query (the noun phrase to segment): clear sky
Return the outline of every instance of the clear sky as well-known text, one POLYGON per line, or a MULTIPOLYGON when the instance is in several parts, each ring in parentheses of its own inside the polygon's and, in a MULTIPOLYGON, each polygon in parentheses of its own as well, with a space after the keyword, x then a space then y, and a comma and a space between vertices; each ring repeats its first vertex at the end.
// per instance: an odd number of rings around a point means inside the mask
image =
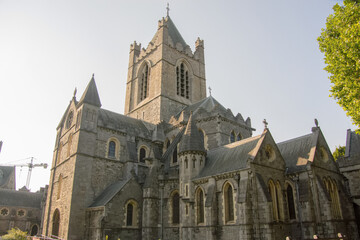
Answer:
MULTIPOLYGON (((123 114, 129 49, 131 43, 135 40, 146 47, 157 30, 157 21, 166 15, 166 1, 76 0, 51 1, 47 0, 0 0, 0 139, 4 142, 0 158, 0 164, 26 164, 31 156, 36 158, 35 163, 51 163, 56 134, 56 128, 77 86, 79 99, 94 72, 103 108, 123 114)), ((345 144, 346 129, 356 129, 344 112, 329 95, 330 83, 324 70, 323 55, 318 49, 317 39, 334 4, 339 1, 329 0, 269 0, 244 1, 174 0, 170 2, 170 16, 187 43, 193 49, 197 37, 204 39, 207 83, 212 89, 212 95, 235 114, 241 113, 245 119, 249 116, 256 131, 255 136, 263 131, 262 119, 266 118, 275 141, 279 142, 310 133, 316 117, 332 151, 336 146, 345 144)), ((33 192, 49 182, 49 170, 34 168, 30 186, 33 192)), ((17 188, 25 184, 27 168, 18 169, 17 188)))

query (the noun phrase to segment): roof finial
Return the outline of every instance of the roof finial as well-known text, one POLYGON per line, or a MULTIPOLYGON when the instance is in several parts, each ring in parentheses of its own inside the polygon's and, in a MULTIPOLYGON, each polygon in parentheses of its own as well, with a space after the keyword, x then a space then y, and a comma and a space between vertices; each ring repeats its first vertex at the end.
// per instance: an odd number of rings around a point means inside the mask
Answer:
POLYGON ((211 92, 212 90, 210 86, 208 87, 209 93, 210 97, 211 96, 211 92))
POLYGON ((317 119, 316 118, 314 119, 315 125, 317 128, 319 124, 317 119))
POLYGON ((263 121, 265 128, 266 129, 267 129, 268 123, 265 118, 263 121))
POLYGON ((169 13, 170 9, 169 7, 169 3, 167 3, 167 8, 166 6, 167 12, 167 17, 169 17, 169 13))
POLYGON ((74 99, 76 96, 77 90, 76 86, 73 94, 74 99))
POLYGON ((94 74, 93 72, 92 77, 94 80, 94 74))

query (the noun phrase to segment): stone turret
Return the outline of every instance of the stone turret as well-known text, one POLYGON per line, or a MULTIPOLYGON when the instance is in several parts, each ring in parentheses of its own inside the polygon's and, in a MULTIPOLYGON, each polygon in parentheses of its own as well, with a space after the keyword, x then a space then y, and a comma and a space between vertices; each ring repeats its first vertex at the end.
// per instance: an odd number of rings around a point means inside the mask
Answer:
MULTIPOLYGON (((192 181, 194 177, 196 177, 203 168, 205 164, 206 151, 204 147, 204 141, 202 135, 197 127, 194 119, 192 113, 191 113, 187 124, 185 132, 180 143, 178 157, 179 155, 179 164, 180 186, 180 196, 182 200, 180 204, 181 219, 181 223, 184 227, 193 225, 195 220, 195 215, 189 211, 195 208, 193 206, 195 197, 194 195, 195 191, 195 187, 192 181)), ((182 236, 182 233, 179 234, 182 236)))

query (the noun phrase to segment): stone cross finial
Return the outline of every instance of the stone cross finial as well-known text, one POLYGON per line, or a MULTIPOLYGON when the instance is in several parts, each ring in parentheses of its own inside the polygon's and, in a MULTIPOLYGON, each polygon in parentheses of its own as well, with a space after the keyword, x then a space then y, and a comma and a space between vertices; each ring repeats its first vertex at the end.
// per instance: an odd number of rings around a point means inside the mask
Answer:
POLYGON ((267 129, 268 123, 265 118, 263 121, 265 128, 266 129, 267 129))
POLYGON ((170 12, 169 3, 167 3, 167 8, 166 6, 167 12, 167 16, 169 16, 169 10, 170 12))
POLYGON ((209 93, 210 97, 211 96, 211 92, 212 90, 210 86, 208 87, 209 93))

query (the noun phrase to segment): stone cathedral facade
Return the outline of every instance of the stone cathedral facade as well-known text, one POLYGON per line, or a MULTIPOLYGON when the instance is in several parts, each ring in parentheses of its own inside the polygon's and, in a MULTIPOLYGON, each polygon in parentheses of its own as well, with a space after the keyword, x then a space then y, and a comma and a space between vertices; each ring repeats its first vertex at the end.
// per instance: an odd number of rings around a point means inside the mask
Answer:
POLYGON ((194 52, 184 40, 169 16, 159 22, 156 34, 145 49, 135 42, 130 47, 130 52, 124 115, 101 108, 100 98, 93 75, 80 100, 73 96, 58 126, 50 179, 42 229, 44 235, 51 235, 70 240, 91 239, 97 240, 138 239, 148 240, 161 239, 171 240, 176 239, 270 239, 309 239, 316 235, 320 238, 334 238, 340 233, 351 239, 358 239, 358 232, 352 199, 347 188, 347 182, 334 160, 321 130, 317 124, 308 134, 277 144, 266 124, 262 133, 254 137, 250 118, 244 119, 240 113, 235 115, 212 96, 207 96, 203 39, 196 39, 194 52))

